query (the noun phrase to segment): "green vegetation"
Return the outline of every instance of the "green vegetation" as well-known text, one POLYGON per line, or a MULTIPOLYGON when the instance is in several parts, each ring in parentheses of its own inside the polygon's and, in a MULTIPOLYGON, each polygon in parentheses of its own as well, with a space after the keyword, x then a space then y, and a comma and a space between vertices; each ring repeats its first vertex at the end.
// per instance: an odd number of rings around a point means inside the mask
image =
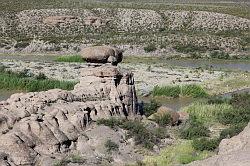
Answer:
POLYGON ((77 154, 68 156, 67 157, 62 159, 58 161, 54 164, 52 165, 55 166, 66 166, 70 163, 73 163, 84 164, 86 160, 84 158, 77 154))
POLYGON ((154 45, 156 44, 150 44, 144 47, 144 49, 145 52, 152 52, 156 50, 158 48, 154 45))
POLYGON ((114 129, 118 127, 128 131, 127 137, 133 137, 135 141, 136 144, 139 144, 144 146, 145 148, 152 149, 154 145, 158 143, 158 139, 162 138, 164 134, 165 135, 168 136, 164 133, 158 133, 163 130, 159 129, 157 129, 154 131, 148 130, 143 124, 138 121, 125 120, 121 120, 112 118, 110 119, 101 119, 97 120, 97 124, 100 125, 102 124, 110 127, 114 129))
POLYGON ((160 125, 161 126, 165 126, 170 125, 172 120, 171 119, 171 115, 168 113, 164 113, 166 114, 158 115, 154 115, 154 121, 160 125))
POLYGON ((145 116, 148 117, 151 115, 156 112, 157 108, 160 106, 155 100, 151 100, 149 103, 145 103, 144 106, 144 108, 143 108, 145 116))
POLYGON ((81 56, 77 55, 70 55, 66 56, 61 56, 57 57, 55 61, 60 62, 75 62, 84 63, 85 61, 81 56))
POLYGON ((173 145, 167 147, 159 153, 161 154, 157 156, 147 157, 144 161, 144 163, 147 165, 154 165, 161 166, 172 165, 187 164, 193 161, 200 160, 201 160, 210 156, 214 153, 213 152, 205 151, 199 151, 194 149, 192 145, 192 141, 181 141, 173 145))
POLYGON ((212 52, 211 52, 210 56, 211 58, 222 59, 230 59, 230 58, 229 54, 222 51, 214 51, 212 52))
POLYGON ((30 92, 39 91, 43 91, 57 88, 67 90, 72 90, 76 82, 64 81, 63 81, 48 79, 42 74, 37 75, 39 76, 33 77, 29 77, 27 71, 18 73, 11 72, 9 71, 5 71, 4 69, 0 69, 0 89, 11 90, 22 90, 30 92))
POLYGON ((219 139, 221 140, 226 138, 230 138, 240 133, 244 128, 247 124, 245 123, 239 123, 241 124, 236 124, 231 126, 228 128, 221 131, 219 139))
POLYGON ((164 96, 171 97, 188 96, 195 97, 195 98, 199 97, 203 97, 207 96, 207 93, 201 86, 197 85, 193 84, 195 85, 189 84, 191 85, 175 86, 165 86, 163 87, 155 86, 152 92, 152 95, 155 96, 164 96))
POLYGON ((108 139, 105 143, 105 147, 107 151, 107 152, 111 153, 110 152, 114 151, 118 151, 119 149, 119 145, 112 141, 113 140, 108 139))
POLYGON ((198 120, 194 115, 190 114, 190 117, 187 123, 184 127, 185 128, 181 129, 180 133, 180 137, 184 139, 192 139, 204 137, 208 137, 210 136, 210 132, 208 128, 200 121, 198 121, 198 120))
POLYGON ((218 114, 224 112, 228 110, 229 113, 233 108, 232 107, 232 106, 226 103, 216 104, 209 104, 205 102, 196 102, 183 109, 183 111, 185 111, 189 113, 190 115, 194 116, 199 120, 197 121, 201 121, 206 124, 209 124, 218 122, 218 117, 217 119, 218 114))
POLYGON ((212 151, 216 149, 219 145, 220 140, 215 138, 216 139, 201 138, 199 139, 194 139, 192 143, 192 145, 194 148, 195 149, 201 151, 207 150, 208 151, 212 151))

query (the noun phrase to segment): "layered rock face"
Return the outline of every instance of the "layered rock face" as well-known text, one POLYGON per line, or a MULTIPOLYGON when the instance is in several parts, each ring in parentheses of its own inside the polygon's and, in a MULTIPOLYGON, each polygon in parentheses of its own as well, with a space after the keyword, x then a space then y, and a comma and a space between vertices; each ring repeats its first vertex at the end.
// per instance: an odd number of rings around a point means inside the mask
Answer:
POLYGON ((250 122, 248 125, 240 134, 229 139, 223 139, 219 146, 219 151, 218 155, 214 156, 202 161, 197 161, 190 164, 188 165, 191 166, 240 166, 249 166, 250 160, 250 122))
POLYGON ((39 160, 47 156, 54 157, 60 154, 73 151, 77 151, 83 140, 79 138, 91 122, 99 118, 120 117, 132 119, 141 116, 137 110, 137 100, 133 78, 133 74, 129 72, 123 71, 117 67, 109 65, 91 64, 88 69, 84 69, 81 73, 82 77, 79 83, 75 86, 74 90, 70 91, 55 89, 43 92, 38 92, 14 94, 6 101, 0 102, 0 165, 42 165, 39 160))

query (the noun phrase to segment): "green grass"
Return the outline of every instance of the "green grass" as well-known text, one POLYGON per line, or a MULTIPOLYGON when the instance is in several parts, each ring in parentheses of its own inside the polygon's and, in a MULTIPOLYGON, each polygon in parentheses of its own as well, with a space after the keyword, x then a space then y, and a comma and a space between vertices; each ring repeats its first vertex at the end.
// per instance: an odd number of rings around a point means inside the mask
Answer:
POLYGON ((183 107, 183 111, 187 112, 191 115, 195 116, 198 120, 204 122, 204 123, 209 124, 218 122, 218 121, 217 117, 219 113, 229 110, 231 110, 233 109, 231 105, 225 103, 219 104, 208 104, 204 102, 196 102, 192 104, 184 108, 183 107))
POLYGON ((196 98, 201 97, 206 97, 207 95, 207 93, 201 86, 193 84, 189 84, 191 85, 187 85, 179 86, 180 85, 174 86, 162 86, 164 87, 155 86, 152 92, 152 95, 155 96, 162 96, 173 97, 188 96, 196 98))
POLYGON ((86 61, 79 55, 69 55, 67 56, 61 56, 57 57, 55 61, 60 62, 76 62, 83 63, 86 61))
POLYGON ((73 89, 76 82, 67 81, 63 81, 48 79, 47 78, 43 79, 32 77, 25 76, 25 74, 23 73, 17 73, 2 71, 1 69, 0 74, 0 89, 9 90, 21 90, 30 92, 39 91, 43 91, 57 88, 67 90, 71 90, 73 89))
POLYGON ((181 141, 173 145, 167 147, 163 150, 162 150, 158 156, 153 156, 147 157, 144 159, 144 163, 147 165, 167 166, 174 165, 187 164, 193 161, 200 160, 204 159, 213 155, 215 153, 207 151, 201 151, 203 152, 194 149, 192 146, 192 141, 181 141))

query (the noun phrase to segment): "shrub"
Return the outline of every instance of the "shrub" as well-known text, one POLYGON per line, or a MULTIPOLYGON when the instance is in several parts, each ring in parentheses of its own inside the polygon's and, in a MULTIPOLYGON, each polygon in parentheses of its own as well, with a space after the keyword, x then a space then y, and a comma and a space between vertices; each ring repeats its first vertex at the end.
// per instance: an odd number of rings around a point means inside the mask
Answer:
POLYGON ((157 108, 160 106, 155 100, 152 100, 148 103, 146 103, 144 104, 144 108, 143 108, 145 116, 147 117, 151 115, 156 112, 157 108))
POLYGON ((136 145, 137 144, 142 144, 145 148, 152 149, 154 145, 155 144, 157 143, 157 139, 154 134, 150 131, 146 129, 144 125, 137 121, 127 121, 120 126, 120 127, 126 130, 128 130, 128 136, 130 137, 134 137, 136 145))
POLYGON ((248 123, 250 120, 250 109, 238 109, 234 108, 234 109, 229 110, 218 113, 218 116, 217 117, 219 122, 223 124, 233 124, 244 123, 248 123))
POLYGON ((198 46, 191 44, 184 45, 180 44, 176 44, 178 45, 174 46, 174 50, 175 48, 178 52, 187 53, 200 52, 204 52, 208 49, 206 47, 202 46, 198 46))
POLYGON ((97 122, 98 125, 102 124, 110 127, 113 128, 119 127, 128 131, 128 137, 132 137, 135 139, 135 143, 143 145, 145 148, 152 149, 154 145, 158 142, 158 138, 155 135, 153 131, 149 131, 145 126, 138 121, 124 120, 120 120, 112 118, 110 119, 99 119, 97 122))
POLYGON ((147 52, 152 52, 156 50, 158 48, 154 45, 156 44, 148 44, 148 45, 144 47, 144 51, 147 52))
POLYGON ((181 88, 182 91, 181 92, 182 94, 180 95, 187 96, 191 96, 196 98, 197 97, 203 97, 207 96, 207 94, 205 90, 200 86, 198 85, 191 84, 189 85, 181 86, 182 90, 181 88))
POLYGON ((38 80, 43 80, 47 79, 46 75, 44 73, 40 73, 36 76, 34 77, 38 80))
POLYGON ((229 59, 230 58, 229 54, 222 51, 213 51, 210 55, 211 58, 224 59, 229 59))
POLYGON ((220 140, 227 138, 230 138, 236 135, 238 135, 242 130, 243 132, 244 127, 248 124, 246 123, 240 123, 242 124, 237 124, 229 127, 229 128, 222 130, 220 134, 220 140))
POLYGON ((61 56, 57 57, 55 61, 60 62, 75 62, 84 63, 85 61, 81 56, 77 55, 70 55, 66 56, 61 56))
POLYGON ((169 136, 167 132, 165 127, 158 127, 160 128, 156 128, 156 129, 152 131, 156 137, 157 138, 162 139, 170 137, 169 136))
POLYGON ((250 110, 250 94, 248 93, 243 93, 241 94, 233 94, 231 99, 230 102, 232 104, 234 108, 241 109, 246 109, 250 110))
POLYGON ((182 130, 181 128, 180 134, 181 138, 186 139, 193 139, 203 137, 208 137, 210 133, 209 129, 205 126, 204 125, 202 122, 198 121, 196 117, 191 115, 188 122, 184 128, 182 130))
POLYGON ((168 113, 164 113, 166 114, 158 115, 154 115, 154 121, 160 125, 161 126, 165 126, 171 124, 171 115, 168 113))
POLYGON ((193 146, 195 150, 203 151, 205 150, 212 151, 216 149, 219 145, 220 140, 215 138, 216 139, 201 138, 199 139, 194 139, 192 143, 192 147, 193 146))
POLYGON ((109 127, 113 129, 118 126, 122 125, 122 120, 120 120, 115 118, 111 118, 109 119, 98 119, 97 121, 97 125, 101 125, 101 124, 109 127))
POLYGON ((113 140, 108 139, 105 144, 105 149, 106 147, 107 152, 118 151, 119 149, 119 145, 112 141, 113 140))

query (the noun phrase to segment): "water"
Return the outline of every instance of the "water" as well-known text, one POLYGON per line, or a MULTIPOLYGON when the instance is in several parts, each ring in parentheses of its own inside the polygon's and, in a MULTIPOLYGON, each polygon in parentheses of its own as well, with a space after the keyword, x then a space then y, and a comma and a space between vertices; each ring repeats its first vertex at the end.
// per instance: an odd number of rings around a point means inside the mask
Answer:
POLYGON ((234 70, 245 71, 249 71, 250 73, 250 61, 248 60, 224 60, 206 59, 194 59, 196 60, 188 59, 183 59, 177 60, 173 59, 171 60, 166 60, 166 64, 168 64, 174 66, 188 67, 195 68, 201 67, 204 68, 210 68, 210 67, 217 70, 223 69, 228 70, 234 70))

